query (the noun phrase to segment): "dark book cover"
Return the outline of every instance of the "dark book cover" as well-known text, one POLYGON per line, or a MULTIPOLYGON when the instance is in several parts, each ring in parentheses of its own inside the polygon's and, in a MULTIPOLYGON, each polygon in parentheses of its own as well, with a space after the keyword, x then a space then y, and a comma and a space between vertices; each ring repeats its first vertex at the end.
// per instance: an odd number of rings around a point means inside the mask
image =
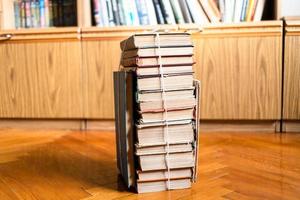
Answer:
POLYGON ((164 24, 166 23, 164 18, 163 15, 159 1, 160 0, 153 0, 154 8, 155 6, 155 11, 157 19, 158 24, 164 24))
POLYGON ((120 14, 119 16, 120 12, 119 14, 118 9, 117 1, 115 0, 111 0, 113 15, 114 23, 117 25, 121 25, 120 20, 120 14))

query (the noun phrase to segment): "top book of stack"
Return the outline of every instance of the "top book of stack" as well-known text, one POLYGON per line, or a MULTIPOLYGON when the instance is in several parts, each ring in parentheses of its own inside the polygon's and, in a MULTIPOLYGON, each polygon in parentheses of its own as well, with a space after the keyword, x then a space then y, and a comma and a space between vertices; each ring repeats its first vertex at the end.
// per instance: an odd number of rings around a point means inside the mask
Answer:
MULTIPOLYGON (((124 170, 128 185, 134 185, 139 193, 159 191, 175 189, 182 189, 191 187, 191 182, 195 181, 196 176, 198 129, 198 102, 199 86, 198 82, 193 79, 193 46, 189 33, 164 33, 162 34, 154 33, 152 34, 138 34, 131 37, 121 43, 122 55, 121 63, 123 67, 123 71, 133 74, 133 84, 134 103, 129 106, 134 113, 122 116, 134 116, 134 136, 129 137, 128 144, 134 144, 134 156, 128 156, 135 160, 134 164, 123 164, 134 171, 124 170)), ((126 119, 118 124, 126 123, 126 119)), ((117 133, 117 141, 121 140, 117 133)), ((116 130, 122 131, 118 126, 116 130)), ((131 127, 126 130, 132 130, 131 127)), ((123 154, 120 151, 118 155, 123 154)))

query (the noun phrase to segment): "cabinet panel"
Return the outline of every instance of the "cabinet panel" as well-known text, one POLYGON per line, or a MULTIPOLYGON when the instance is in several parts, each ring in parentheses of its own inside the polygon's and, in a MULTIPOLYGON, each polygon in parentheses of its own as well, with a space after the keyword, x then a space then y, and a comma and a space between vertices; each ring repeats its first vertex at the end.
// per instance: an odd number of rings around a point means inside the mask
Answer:
POLYGON ((113 71, 117 71, 119 67, 120 56, 121 52, 120 47, 120 39, 113 39, 111 40, 103 40, 87 41, 83 41, 82 45, 83 51, 83 64, 86 68, 84 74, 85 72, 85 90, 86 94, 85 103, 85 117, 88 118, 114 119, 114 107, 113 84, 113 71))
POLYGON ((284 85, 283 114, 283 118, 287 120, 300 120, 300 21, 296 22, 287 22, 286 30, 285 43, 284 79, 284 85))
POLYGON ((200 36, 195 38, 195 57, 197 63, 195 67, 196 76, 202 83, 201 119, 206 119, 225 120, 229 119, 250 120, 260 120, 264 119, 269 120, 276 120, 280 119, 281 109, 281 49, 282 45, 281 34, 281 27, 279 24, 277 29, 273 28, 269 30, 265 27, 254 27, 254 30, 250 27, 235 29, 231 27, 214 30, 209 29, 204 31, 200 36))
POLYGON ((23 42, 4 42, 0 43, 0 90, 1 94, 0 103, 0 117, 5 118, 78 118, 82 116, 82 81, 80 57, 81 53, 80 41, 38 41, 34 42, 27 41, 23 42))

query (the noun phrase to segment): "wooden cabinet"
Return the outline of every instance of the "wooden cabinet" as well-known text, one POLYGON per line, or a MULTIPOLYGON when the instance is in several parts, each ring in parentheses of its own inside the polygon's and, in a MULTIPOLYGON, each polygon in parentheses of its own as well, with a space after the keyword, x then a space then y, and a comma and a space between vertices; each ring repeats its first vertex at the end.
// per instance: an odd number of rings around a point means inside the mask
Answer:
MULTIPOLYGON (((152 30, 153 27, 142 27, 88 28, 65 28, 32 30, 34 29, 14 31, 10 40, 0 42, 0 118, 44 118, 51 119, 55 118, 74 119, 114 119, 113 81, 112 72, 118 70, 121 51, 119 45, 120 41, 135 33, 152 30)), ((206 26, 201 34, 197 31, 192 35, 195 47, 195 77, 202 81, 201 119, 215 120, 279 120, 281 116, 282 50, 282 22, 243 23, 236 25, 206 26)), ((190 26, 161 26, 162 29, 186 31, 190 26)), ((0 40, 4 40, 8 31, 2 31, 0 40)))
POLYGON ((81 56, 81 47, 80 42, 77 38, 77 29, 56 29, 54 30, 44 30, 34 31, 34 30, 10 32, 1 32, 2 40, 7 36, 12 35, 10 40, 0 42, 0 89, 1 93, 0 104, 0 118, 81 118, 83 113, 82 101, 83 101, 81 56))
POLYGON ((283 119, 288 120, 300 120, 300 21, 287 21, 285 31, 286 32, 285 37, 285 48, 284 73, 284 77, 283 110, 283 119))
POLYGON ((195 56, 197 64, 195 67, 196 76, 202 83, 201 119, 228 120, 279 120, 281 116, 281 86, 282 74, 281 70, 282 58, 282 22, 277 22, 245 23, 234 25, 206 26, 200 35, 195 35, 195 56))

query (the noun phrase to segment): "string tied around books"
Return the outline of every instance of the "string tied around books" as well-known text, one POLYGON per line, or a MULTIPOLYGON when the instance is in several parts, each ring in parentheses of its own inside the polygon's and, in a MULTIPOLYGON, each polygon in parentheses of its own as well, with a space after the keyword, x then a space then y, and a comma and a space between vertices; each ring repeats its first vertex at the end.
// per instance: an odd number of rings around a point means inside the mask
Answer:
POLYGON ((160 84, 162 93, 163 111, 164 117, 163 117, 165 125, 164 129, 164 139, 167 146, 166 153, 166 158, 167 176, 167 189, 169 190, 171 189, 170 176, 169 156, 169 130, 168 115, 167 104, 165 87, 164 78, 165 78, 164 74, 162 61, 161 50, 160 34, 161 33, 157 32, 154 34, 156 35, 155 40, 155 46, 157 46, 159 66, 160 78, 160 84))

